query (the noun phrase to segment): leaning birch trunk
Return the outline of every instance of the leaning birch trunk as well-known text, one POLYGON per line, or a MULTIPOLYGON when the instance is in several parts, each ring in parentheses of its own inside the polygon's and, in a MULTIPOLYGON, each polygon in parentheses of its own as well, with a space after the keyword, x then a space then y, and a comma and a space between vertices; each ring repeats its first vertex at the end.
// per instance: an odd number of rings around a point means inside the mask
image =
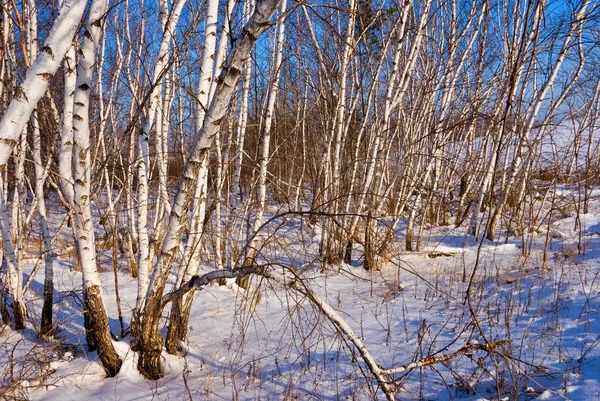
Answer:
POLYGON ((218 81, 212 102, 185 166, 177 188, 175 200, 163 244, 150 280, 145 306, 142 312, 141 321, 142 325, 139 341, 140 356, 138 362, 138 368, 143 375, 151 380, 161 377, 160 358, 162 347, 162 339, 158 330, 162 310, 164 306, 161 301, 172 263, 177 252, 194 186, 202 160, 208 153, 211 145, 229 104, 239 78, 242 65, 249 55, 258 37, 269 27, 271 17, 281 0, 263 0, 258 4, 250 20, 244 27, 236 39, 218 81))
POLYGON ((74 133, 74 215, 81 260, 83 284, 84 312, 87 317, 86 338, 91 349, 97 351, 104 368, 108 376, 114 376, 119 372, 122 362, 115 350, 111 340, 108 317, 102 294, 102 287, 96 264, 95 236, 90 204, 91 158, 89 117, 90 92, 95 61, 95 54, 98 42, 107 8, 107 0, 95 0, 92 5, 88 22, 84 25, 84 40, 79 52, 79 58, 77 68, 77 82, 74 103, 73 129, 74 133))
POLYGON ((52 77, 60 65, 66 52, 69 47, 81 20, 87 1, 83 0, 67 0, 63 4, 40 53, 27 71, 25 78, 21 85, 15 88, 15 94, 0 122, 0 166, 5 166, 16 144, 20 134, 25 127, 38 102, 45 92, 52 77))
MULTIPOLYGON (((39 100, 44 94, 52 77, 57 70, 75 34, 87 3, 85 0, 67 0, 62 5, 57 18, 51 29, 39 55, 27 71, 24 81, 15 88, 14 95, 5 113, 0 121, 0 167, 5 167, 16 144, 39 100)), ((9 269, 9 282, 13 280, 20 281, 14 274, 10 275, 11 267, 16 270, 17 264, 14 247, 10 234, 11 230, 5 203, 3 199, 0 205, 0 215, 5 255, 9 269)), ((24 316, 24 307, 22 310, 17 303, 19 314, 24 316)), ((17 296, 19 300, 22 290, 18 290, 17 296)), ((15 321, 21 326, 20 319, 15 321)))
MULTIPOLYGON (((201 162, 196 181, 193 200, 191 228, 184 254, 186 256, 183 261, 190 260, 178 276, 178 280, 185 275, 194 275, 199 267, 199 263, 201 246, 199 246, 200 237, 202 236, 202 227, 206 206, 208 161, 207 156, 201 162)), ((216 43, 216 31, 218 8, 218 1, 212 0, 208 3, 205 31, 205 44, 201 64, 201 74, 198 92, 198 102, 196 112, 195 121, 196 127, 201 128, 206 114, 205 111, 209 95, 211 83, 214 80, 212 75, 214 55, 216 43)))
MULTIPOLYGON (((205 30, 204 34, 205 40, 201 63, 201 73, 198 91, 198 101, 195 120, 195 123, 198 130, 202 127, 205 119, 210 92, 211 84, 214 79, 213 72, 216 43, 216 30, 218 19, 218 0, 209 0, 207 7, 207 12, 205 30)), ((201 163, 196 180, 196 187, 194 193, 192 212, 192 221, 191 225, 193 228, 186 245, 191 263, 186 266, 185 274, 194 275, 198 272, 201 246, 199 244, 202 233, 205 214, 208 188, 208 157, 204 157, 201 163)))
MULTIPOLYGON (((208 191, 208 156, 205 156, 200 164, 196 179, 193 201, 190 231, 184 252, 183 264, 180 268, 177 279, 177 284, 183 280, 187 281, 192 276, 197 274, 200 265, 201 243, 208 191)), ((207 10, 204 38, 205 36, 204 50, 202 54, 201 67, 195 123, 198 130, 202 125, 206 115, 205 111, 208 103, 211 85, 214 79, 213 72, 216 43, 216 31, 218 19, 218 0, 209 0, 207 10)), ((179 351, 179 344, 187 338, 187 325, 191 309, 192 295, 188 294, 178 301, 173 303, 166 342, 166 348, 168 352, 175 353, 179 351)))
MULTIPOLYGON (((206 203, 208 164, 208 158, 206 155, 202 160, 197 179, 192 202, 192 221, 190 226, 189 235, 183 253, 183 264, 180 266, 175 285, 176 289, 183 283, 189 281, 193 276, 198 274, 201 256, 203 228, 203 218, 206 212, 206 203)), ((186 294, 172 304, 165 345, 167 352, 174 354, 180 353, 181 348, 181 343, 186 341, 188 337, 188 326, 193 298, 193 294, 186 294)))

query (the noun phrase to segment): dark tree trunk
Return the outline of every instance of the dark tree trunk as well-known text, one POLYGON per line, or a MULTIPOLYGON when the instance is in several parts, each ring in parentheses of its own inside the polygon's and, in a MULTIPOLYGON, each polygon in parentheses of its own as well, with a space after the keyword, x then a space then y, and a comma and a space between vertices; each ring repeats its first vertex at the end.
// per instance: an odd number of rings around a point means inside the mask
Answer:
POLYGON ((138 362, 138 369, 145 378, 152 380, 158 380, 162 375, 160 363, 160 358, 163 346, 163 341, 158 329, 159 318, 161 313, 160 297, 150 296, 147 301, 142 318, 143 323, 140 332, 138 347, 140 352, 140 356, 138 362))
POLYGON ((24 306, 19 302, 17 302, 13 300, 12 307, 14 315, 14 319, 15 327, 16 330, 22 330, 25 328, 25 324, 26 312, 24 306))
POLYGON ((45 281, 44 290, 44 300, 42 310, 41 319, 40 336, 52 336, 53 334, 52 310, 53 308, 53 287, 50 283, 48 286, 45 281))
POLYGON ((346 245, 344 256, 344 263, 348 264, 349 266, 352 262, 352 253, 353 245, 352 241, 348 241, 346 245))
POLYGON ((188 332, 189 320, 192 303, 192 297, 186 297, 184 296, 173 302, 170 321, 165 342, 165 347, 168 353, 176 355, 181 352, 181 342, 187 342, 189 330, 188 332), (185 298, 190 298, 185 302, 184 303, 185 298))
POLYGON ((54 257, 51 253, 47 252, 46 259, 46 273, 44 283, 44 298, 41 317, 40 337, 49 337, 53 336, 53 324, 52 320, 53 302, 53 292, 54 288, 53 283, 53 276, 52 265, 54 257))
POLYGON ((108 317, 100 294, 101 290, 100 286, 93 285, 88 288, 87 297, 84 302, 87 312, 90 331, 86 330, 86 334, 90 334, 93 338, 95 342, 95 347, 106 373, 108 377, 114 377, 120 370, 122 363, 121 359, 116 352, 112 342, 108 317))

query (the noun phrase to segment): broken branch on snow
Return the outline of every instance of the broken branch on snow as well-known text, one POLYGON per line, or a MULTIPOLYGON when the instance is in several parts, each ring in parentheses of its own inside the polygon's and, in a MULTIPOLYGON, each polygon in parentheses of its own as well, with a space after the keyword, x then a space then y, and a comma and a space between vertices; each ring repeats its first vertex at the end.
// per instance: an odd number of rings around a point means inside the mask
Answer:
POLYGON ((218 270, 207 273, 201 276, 196 275, 177 289, 163 296, 161 303, 162 307, 191 291, 201 289, 212 281, 225 278, 234 278, 250 274, 257 274, 276 281, 302 294, 330 320, 341 334, 350 341, 359 352, 366 365, 377 381, 389 401, 394 401, 394 391, 391 386, 392 381, 389 376, 419 368, 445 362, 473 351, 495 352, 498 347, 508 344, 512 340, 501 340, 494 342, 480 344, 476 343, 470 343, 451 353, 434 356, 428 356, 420 360, 396 367, 386 369, 379 365, 360 338, 344 320, 338 312, 324 301, 314 292, 308 286, 290 267, 278 265, 283 268, 283 273, 277 273, 272 265, 268 266, 262 265, 249 265, 230 270, 218 270), (292 275, 285 275, 286 270, 292 275))

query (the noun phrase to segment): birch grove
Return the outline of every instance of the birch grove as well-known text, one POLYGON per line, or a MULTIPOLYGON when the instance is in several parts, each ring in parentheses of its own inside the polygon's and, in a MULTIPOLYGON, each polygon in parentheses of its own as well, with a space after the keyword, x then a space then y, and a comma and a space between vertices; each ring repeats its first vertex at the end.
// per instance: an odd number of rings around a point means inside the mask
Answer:
POLYGON ((546 263, 558 186, 578 186, 574 231, 580 230, 598 179, 598 117, 600 79, 597 72, 598 1, 586 0, 559 6, 548 1, 498 0, 307 1, 267 0, 161 0, 157 3, 66 0, 54 5, 32 1, 4 3, 0 23, 0 228, 3 243, 0 282, 2 324, 21 330, 32 328, 49 342, 57 332, 55 270, 66 263, 83 286, 78 290, 88 351, 96 351, 108 377, 118 375, 124 359, 115 342, 126 336, 144 378, 155 381, 166 373, 162 353, 183 354, 188 340, 196 292, 217 283, 250 298, 255 291, 249 280, 252 274, 305 298, 345 337, 387 399, 394 399, 394 375, 406 368, 381 368, 343 314, 314 291, 286 247, 284 219, 291 218, 311 231, 318 256, 307 264, 331 275, 355 264, 371 272, 384 269, 391 259, 426 249, 428 228, 448 226, 464 234, 465 242, 501 241, 517 237, 527 257, 526 235, 547 226, 546 263), (121 276, 138 283, 134 306, 120 303, 121 276), (573 143, 558 151, 553 137, 569 123, 574 127, 573 143), (106 298, 117 298, 120 335, 115 335, 106 298), (37 273, 44 276, 43 296, 38 303, 28 284, 37 273), (106 291, 105 271, 113 271, 115 294, 106 291))

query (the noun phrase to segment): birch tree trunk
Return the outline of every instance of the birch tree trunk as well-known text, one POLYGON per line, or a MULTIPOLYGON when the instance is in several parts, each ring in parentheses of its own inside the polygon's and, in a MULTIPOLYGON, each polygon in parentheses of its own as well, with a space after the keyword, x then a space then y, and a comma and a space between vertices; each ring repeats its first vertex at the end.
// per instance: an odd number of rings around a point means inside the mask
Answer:
POLYGON ((47 216, 44 194, 44 185, 47 175, 42 163, 40 131, 36 113, 35 111, 32 119, 34 140, 33 147, 33 156, 35 167, 35 179, 36 177, 35 192, 39 215, 39 220, 44 247, 45 274, 44 283, 44 298, 42 310, 40 333, 42 337, 52 336, 53 329, 52 320, 53 296, 54 285, 53 284, 53 267, 56 256, 52 248, 51 235, 48 227, 47 216))
MULTIPOLYGON (((259 166, 259 175, 257 193, 257 209, 252 229, 252 239, 247 246, 247 252, 244 263, 246 265, 252 264, 257 253, 256 245, 257 233, 260 227, 264 222, 264 218, 266 195, 267 167, 269 156, 271 130, 275 111, 275 105, 279 88, 279 82, 281 74, 285 28, 285 19, 282 18, 278 23, 278 27, 274 61, 272 69, 273 73, 272 83, 268 95, 268 100, 263 129, 262 143, 261 152, 258 160, 259 166)), ((282 0, 280 13, 279 15, 284 16, 286 11, 287 0, 282 0)), ((247 289, 248 284, 244 278, 239 278, 238 283, 247 289)))
POLYGON ((12 306, 14 314, 15 329, 20 330, 24 329, 25 315, 26 313, 24 303, 22 284, 22 274, 19 270, 16 252, 13 243, 11 230, 6 204, 6 200, 3 187, 0 194, 0 230, 2 234, 2 238, 4 247, 4 259, 7 265, 7 276, 9 289, 12 297, 12 306))
POLYGON ((91 351, 96 349, 108 376, 114 376, 119 372, 122 362, 116 352, 111 339, 108 316, 103 299, 100 277, 97 270, 94 225, 92 218, 90 199, 91 171, 91 156, 89 114, 90 94, 97 47, 108 5, 106 0, 94 0, 90 12, 89 18, 84 27, 84 40, 79 52, 79 58, 77 66, 77 81, 74 99, 73 125, 74 137, 74 206, 75 222, 81 259, 83 286, 84 312, 87 316, 86 338, 91 351))
POLYGON ((262 0, 257 6, 252 16, 236 39, 218 81, 214 96, 205 119, 184 168, 182 176, 177 187, 175 200, 164 240, 151 279, 141 319, 142 327, 139 340, 140 356, 138 362, 138 369, 146 378, 155 379, 161 377, 160 358, 162 347, 162 339, 158 330, 159 322, 163 306, 161 300, 174 257, 179 248, 179 244, 193 190, 203 158, 206 157, 237 85, 242 65, 249 55, 258 37, 268 28, 271 17, 281 0, 262 0))
MULTIPOLYGON (((208 188, 208 154, 202 159, 197 175, 192 205, 192 211, 190 231, 184 250, 184 263, 178 272, 177 283, 189 280, 192 276, 197 274, 199 269, 202 248, 201 244, 206 207, 208 188)), ((214 79, 214 60, 215 56, 218 14, 218 0, 209 0, 207 6, 207 11, 205 23, 205 40, 201 63, 201 71, 198 92, 198 99, 196 109, 195 124, 198 131, 203 125, 206 115, 209 99, 211 84, 214 79)), ((173 303, 166 342, 167 352, 174 353, 179 352, 179 343, 187 338, 187 328, 192 301, 192 294, 186 294, 179 300, 173 303)))
POLYGON ((41 49, 40 53, 27 71, 24 81, 15 90, 15 94, 0 122, 0 166, 6 165, 13 149, 16 145, 19 135, 25 127, 38 102, 45 92, 53 75, 57 70, 74 37, 87 3, 87 0, 66 0, 60 8, 59 13, 41 49))
MULTIPOLYGON (((522 156, 534 124, 540 110, 545 100, 547 92, 554 87, 555 81, 559 72, 563 66, 571 47, 571 42, 576 34, 582 30, 587 20, 586 15, 588 6, 590 5, 591 0, 585 0, 579 7, 572 17, 568 30, 564 38, 557 58, 551 68, 550 74, 536 94, 532 102, 531 110, 528 116, 516 150, 516 155, 512 163, 508 180, 488 223, 486 234, 487 239, 493 241, 495 237, 496 228, 505 206, 510 192, 514 184, 523 160, 522 156)), ((536 24, 543 16, 543 10, 536 11, 536 24)), ((551 108, 558 107, 565 97, 559 95, 557 104, 551 105, 551 108)), ((543 2, 538 6, 543 8, 543 2)))
MULTIPOLYGON (((148 170, 150 163, 149 151, 150 135, 151 128, 154 124, 162 90, 162 78, 168 65, 167 60, 170 44, 182 10, 186 0, 177 0, 169 16, 168 9, 168 4, 166 0, 161 0, 161 21, 163 25, 163 35, 156 62, 151 83, 150 105, 139 139, 138 184, 138 219, 137 223, 138 235, 138 295, 136 305, 138 311, 142 309, 148 285, 148 279, 150 259, 148 228, 148 170)), ((157 126, 163 122, 157 121, 157 126)))

